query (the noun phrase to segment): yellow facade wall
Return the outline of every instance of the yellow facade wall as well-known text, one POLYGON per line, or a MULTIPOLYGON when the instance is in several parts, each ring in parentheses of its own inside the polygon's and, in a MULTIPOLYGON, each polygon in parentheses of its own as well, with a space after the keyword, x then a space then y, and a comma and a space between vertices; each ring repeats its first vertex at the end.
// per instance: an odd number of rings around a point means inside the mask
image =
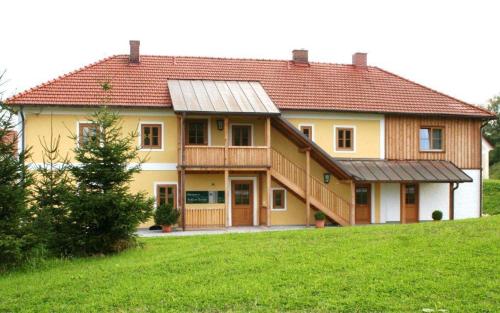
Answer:
POLYGON ((333 157, 358 158, 380 158, 380 154, 381 146, 380 147, 381 126, 380 119, 354 119, 356 118, 343 119, 307 118, 295 118, 291 117, 287 119, 298 128, 300 124, 313 125, 314 141, 333 157), (342 126, 355 127, 355 152, 334 152, 334 135, 336 126, 338 127, 342 126))
MULTIPOLYGON (((70 137, 77 133, 78 129, 78 122, 83 122, 88 121, 91 111, 87 114, 60 114, 56 111, 51 115, 46 111, 42 114, 27 114, 25 122, 26 143, 26 147, 31 147, 31 153, 32 161, 36 163, 41 163, 43 150, 40 141, 46 140, 48 142, 51 135, 51 128, 54 139, 60 136, 60 150, 64 155, 68 155, 71 161, 73 161, 73 155, 72 151, 76 145, 76 141, 70 137)), ((121 116, 122 120, 122 126, 124 134, 139 130, 140 123, 163 123, 163 150, 146 150, 139 153, 139 158, 146 158, 146 163, 177 163, 178 156, 177 133, 177 118, 173 115, 150 115, 146 116, 134 115, 121 116)), ((139 138, 137 138, 137 143, 139 146, 139 138)))

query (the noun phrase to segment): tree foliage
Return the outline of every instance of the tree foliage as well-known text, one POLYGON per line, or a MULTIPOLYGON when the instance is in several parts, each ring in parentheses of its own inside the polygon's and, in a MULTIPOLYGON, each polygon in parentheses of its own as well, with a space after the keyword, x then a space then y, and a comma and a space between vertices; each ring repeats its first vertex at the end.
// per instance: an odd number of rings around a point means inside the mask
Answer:
POLYGON ((18 263, 28 256, 33 243, 32 237, 29 232, 29 213, 27 208, 28 200, 28 188, 31 182, 31 177, 24 162, 29 152, 27 151, 18 151, 17 144, 19 135, 15 132, 13 119, 10 110, 5 105, 0 102, 0 269, 18 263))
POLYGON ((493 112, 497 115, 496 119, 489 122, 483 129, 484 136, 493 144, 494 148, 490 153, 490 166, 500 161, 500 95, 494 97, 489 100, 488 109, 493 112))
MULTIPOLYGON (((120 117, 104 107, 90 117, 90 123, 95 126, 95 132, 85 142, 81 141, 74 150, 75 159, 79 164, 69 166, 76 185, 76 191, 70 199, 71 215, 71 224, 68 243, 65 250, 72 254, 81 255, 89 255, 114 252, 120 251, 134 243, 135 238, 134 234, 139 223, 146 221, 152 214, 153 200, 146 197, 145 193, 130 193, 129 184, 135 174, 139 172, 143 161, 138 158, 138 148, 135 143, 137 136, 136 132, 123 136, 120 117), (135 161, 137 165, 129 166, 135 161)), ((77 141, 77 135, 72 137, 77 141)))

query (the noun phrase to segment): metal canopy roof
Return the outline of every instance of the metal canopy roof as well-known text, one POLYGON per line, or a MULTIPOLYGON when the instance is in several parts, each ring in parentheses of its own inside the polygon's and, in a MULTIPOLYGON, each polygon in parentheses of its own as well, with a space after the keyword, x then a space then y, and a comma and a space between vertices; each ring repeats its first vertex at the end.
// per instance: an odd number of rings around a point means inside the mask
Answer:
POLYGON ((340 160, 336 159, 337 163, 346 171, 353 176, 356 181, 373 182, 473 182, 470 177, 452 163, 448 161, 436 160, 422 160, 414 161, 400 160, 396 161, 388 160, 340 160))
POLYGON ((173 106, 174 111, 181 112, 212 114, 250 114, 273 115, 279 115, 280 112, 260 83, 255 81, 234 81, 212 80, 168 80, 168 86, 173 106))

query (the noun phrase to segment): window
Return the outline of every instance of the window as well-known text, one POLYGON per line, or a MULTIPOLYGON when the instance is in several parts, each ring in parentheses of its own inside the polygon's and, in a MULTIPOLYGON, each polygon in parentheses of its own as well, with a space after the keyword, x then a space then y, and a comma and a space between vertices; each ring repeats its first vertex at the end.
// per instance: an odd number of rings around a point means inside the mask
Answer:
POLYGON ((272 209, 275 210, 286 210, 286 190, 284 189, 273 189, 272 192, 272 209))
POLYGON ((308 125, 300 125, 300 130, 308 139, 313 140, 313 131, 312 126, 308 125))
POLYGON ((187 144, 192 145, 208 145, 208 120, 187 120, 186 123, 187 123, 186 132, 187 144))
POLYGON ((355 190, 355 204, 362 205, 368 205, 369 201, 368 194, 369 196, 369 191, 368 193, 369 188, 365 186, 357 186, 355 190))
POLYGON ((232 145, 235 146, 250 146, 252 145, 252 141, 251 126, 249 125, 233 125, 232 128, 232 145))
POLYGON ((162 185, 157 185, 157 192, 156 197, 157 197, 156 201, 157 205, 170 204, 172 204, 173 208, 177 208, 177 196, 176 185, 168 184, 160 184, 162 185))
POLYGON ((435 150, 439 151, 443 150, 443 128, 439 127, 425 127, 420 129, 420 150, 425 151, 431 151, 435 150))
POLYGON ((354 145, 353 141, 354 133, 354 129, 352 128, 336 128, 336 150, 345 151, 354 151, 353 147, 354 145))
POLYGON ((78 136, 79 138, 79 142, 78 140, 80 146, 87 144, 89 141, 94 140, 97 138, 97 125, 92 123, 79 123, 79 132, 78 136))
POLYGON ((416 196, 417 190, 417 186, 415 185, 405 185, 405 204, 409 205, 416 204, 417 198, 417 194, 416 196))
POLYGON ((141 149, 161 149, 162 145, 162 124, 141 124, 141 149))

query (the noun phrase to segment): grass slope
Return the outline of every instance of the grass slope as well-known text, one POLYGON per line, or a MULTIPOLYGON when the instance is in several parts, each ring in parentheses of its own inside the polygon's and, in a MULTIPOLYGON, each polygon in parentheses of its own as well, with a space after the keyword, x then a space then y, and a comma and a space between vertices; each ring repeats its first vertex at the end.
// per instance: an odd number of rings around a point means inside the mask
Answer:
POLYGON ((267 233, 143 239, 144 247, 126 252, 116 256, 73 260, 51 260, 35 268, 10 273, 0 278, 0 311, 13 312, 126 312, 240 311, 391 312, 422 312, 423 308, 445 309, 449 312, 494 312, 499 306, 500 215, 479 219, 449 222, 433 222, 411 225, 392 225, 267 233))
POLYGON ((485 180, 483 183, 483 210, 485 214, 493 215, 500 214, 500 180, 485 180))

